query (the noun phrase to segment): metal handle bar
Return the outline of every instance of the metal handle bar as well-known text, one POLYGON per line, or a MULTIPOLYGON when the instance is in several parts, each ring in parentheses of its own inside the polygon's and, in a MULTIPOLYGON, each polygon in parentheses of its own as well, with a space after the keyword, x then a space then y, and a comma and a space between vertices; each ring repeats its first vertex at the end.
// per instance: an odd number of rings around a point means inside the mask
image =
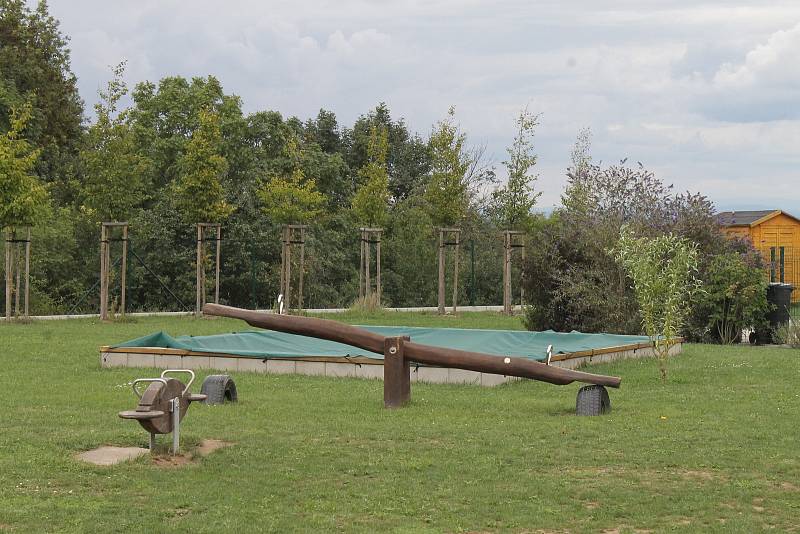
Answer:
POLYGON ((163 378, 141 378, 133 381, 132 384, 132 388, 137 397, 140 399, 142 398, 142 394, 140 394, 136 387, 137 383, 149 382, 147 383, 158 382, 162 382, 166 387, 167 381, 163 378))
POLYGON ((166 369, 161 374, 161 378, 163 379, 167 373, 187 373, 191 375, 190 379, 183 391, 181 395, 183 396, 189 389, 195 378, 195 374, 192 370, 186 369, 166 369))

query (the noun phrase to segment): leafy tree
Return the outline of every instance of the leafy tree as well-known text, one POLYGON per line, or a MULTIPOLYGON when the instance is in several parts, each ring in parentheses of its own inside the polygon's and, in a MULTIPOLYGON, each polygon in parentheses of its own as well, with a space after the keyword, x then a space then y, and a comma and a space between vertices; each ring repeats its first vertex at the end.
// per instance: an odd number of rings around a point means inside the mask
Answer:
POLYGON ((584 128, 579 131, 571 153, 571 163, 567 173, 567 186, 561 200, 564 207, 575 212, 582 212, 588 210, 589 204, 587 187, 585 183, 591 170, 592 161, 591 152, 591 129, 584 128))
POLYGON ((268 216, 274 222, 282 224, 299 223, 308 223, 321 213, 326 199, 324 195, 317 190, 315 178, 306 177, 302 167, 302 154, 297 137, 292 136, 287 141, 284 151, 284 155, 291 163, 291 167, 288 173, 272 176, 269 180, 264 182, 258 194, 262 204, 262 212, 268 216))
POLYGON ((57 197, 67 199, 71 196, 68 180, 73 176, 72 167, 82 133, 83 105, 77 89, 77 79, 71 71, 67 38, 61 34, 56 20, 50 16, 47 3, 41 0, 32 12, 23 0, 0 0, 0 131, 9 130, 14 119, 12 109, 20 109, 27 102, 31 103, 30 116, 25 131, 25 136, 34 148, 40 149, 40 154, 34 170, 45 182, 55 182, 57 197))
POLYGON ((472 163, 465 147, 466 137, 455 122, 455 108, 451 107, 446 118, 436 124, 428 142, 431 158, 431 173, 425 188, 424 197, 430 211, 432 221, 439 226, 449 226, 457 224, 464 216, 469 203, 469 193, 467 175, 472 163))
POLYGON ((226 159, 220 153, 221 136, 218 114, 205 110, 199 113, 200 124, 193 134, 180 161, 180 175, 174 187, 176 208, 188 222, 218 222, 228 217, 234 209, 226 203, 221 179, 227 168, 226 159))
POLYGON ((106 89, 99 92, 100 100, 95 106, 96 120, 88 129, 84 147, 80 153, 85 175, 83 208, 93 220, 120 221, 129 219, 134 210, 140 206, 147 193, 147 179, 150 175, 151 161, 137 150, 131 126, 127 121, 128 110, 118 111, 119 101, 127 94, 127 87, 123 80, 124 62, 113 68, 113 76, 106 89))
POLYGON ((181 173, 181 159, 194 132, 200 125, 202 112, 215 112, 221 135, 219 150, 228 163, 227 180, 234 182, 246 179, 251 154, 247 154, 247 123, 242 115, 240 98, 234 95, 226 95, 219 80, 212 76, 188 79, 178 76, 163 78, 158 85, 150 82, 142 82, 136 85, 132 93, 134 104, 129 113, 129 117, 139 152, 153 162, 152 173, 149 181, 156 190, 176 180, 181 173))
POLYGON ((33 226, 45 213, 47 193, 44 187, 33 173, 34 168, 39 151, 31 148, 30 143, 22 137, 26 125, 31 117, 32 107, 28 103, 18 111, 12 109, 9 122, 10 128, 6 133, 0 136, 0 228, 16 226, 33 226))
POLYGON ((696 245, 671 233, 653 238, 635 237, 628 228, 623 228, 614 253, 616 258, 624 267, 633 281, 636 298, 640 308, 643 328, 652 343, 658 361, 662 381, 667 380, 667 361, 671 347, 675 345, 691 310, 690 303, 693 295, 700 290, 701 282, 696 276, 698 271, 698 253, 696 245))
POLYGON ((335 154, 341 152, 342 148, 342 142, 340 129, 335 114, 332 112, 321 109, 317 115, 316 119, 307 121, 305 129, 309 140, 317 143, 323 152, 331 154, 335 154))
POLYGON ((533 139, 536 127, 539 123, 539 115, 531 113, 526 107, 520 113, 516 120, 517 130, 513 143, 507 150, 509 159, 503 163, 507 170, 508 180, 505 186, 495 189, 492 193, 491 211, 497 225, 507 229, 520 229, 528 226, 531 219, 531 211, 541 193, 534 190, 534 183, 539 177, 531 172, 537 161, 537 157, 534 152, 533 139))
POLYGON ((430 170, 430 156, 427 144, 419 135, 411 133, 403 120, 392 120, 389 108, 381 102, 375 109, 357 119, 352 129, 344 129, 342 136, 346 152, 345 160, 350 169, 361 169, 367 164, 371 132, 373 128, 386 128, 388 138, 387 167, 389 180, 390 200, 393 204, 409 197, 421 187, 430 170))
POLYGON ((386 159, 388 148, 388 137, 386 128, 373 127, 370 139, 370 145, 368 149, 369 160, 359 172, 363 184, 356 194, 353 199, 353 209, 359 221, 364 224, 381 227, 385 224, 387 216, 387 204, 389 199, 388 178, 386 159))

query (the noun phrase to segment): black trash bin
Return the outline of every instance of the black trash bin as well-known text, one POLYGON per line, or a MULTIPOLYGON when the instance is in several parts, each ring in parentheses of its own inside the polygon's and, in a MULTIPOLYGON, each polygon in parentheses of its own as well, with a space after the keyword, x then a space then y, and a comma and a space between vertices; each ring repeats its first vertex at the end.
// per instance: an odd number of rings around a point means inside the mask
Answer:
POLYGON ((791 296, 794 288, 791 284, 779 283, 772 283, 768 285, 767 294, 767 300, 770 305, 771 309, 767 316, 770 326, 773 331, 782 325, 788 323, 790 318, 791 296))
POLYGON ((759 344, 772 342, 774 334, 779 327, 789 322, 790 318, 791 295, 794 288, 791 284, 779 283, 770 283, 767 289, 767 300, 770 306, 770 310, 767 314, 767 318, 769 325, 765 331, 760 331, 751 333, 750 338, 750 342, 759 344))

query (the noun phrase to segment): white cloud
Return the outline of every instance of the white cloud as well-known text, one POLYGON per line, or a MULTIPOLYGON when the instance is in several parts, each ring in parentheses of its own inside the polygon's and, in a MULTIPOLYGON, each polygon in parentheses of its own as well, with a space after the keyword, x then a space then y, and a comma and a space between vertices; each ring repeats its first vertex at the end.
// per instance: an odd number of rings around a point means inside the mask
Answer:
POLYGON ((558 202, 571 145, 579 128, 590 125, 595 133, 595 160, 616 161, 624 157, 639 160, 682 189, 701 189, 709 196, 731 202, 753 181, 769 187, 747 191, 740 200, 782 201, 781 208, 800 207, 800 189, 788 188, 789 177, 797 175, 800 121, 800 4, 793 0, 762 2, 755 0, 577 0, 569 2, 513 0, 490 2, 454 0, 300 0, 288 1, 146 0, 108 3, 100 0, 51 0, 50 8, 72 40, 73 66, 88 104, 109 75, 108 66, 128 59, 128 81, 157 80, 168 75, 218 75, 226 90, 241 96, 246 110, 275 109, 286 115, 313 116, 322 107, 334 111, 345 125, 383 100, 395 113, 424 135, 452 103, 472 141, 486 145, 488 154, 499 163, 513 135, 513 116, 524 106, 543 113, 537 141, 544 204, 558 202))

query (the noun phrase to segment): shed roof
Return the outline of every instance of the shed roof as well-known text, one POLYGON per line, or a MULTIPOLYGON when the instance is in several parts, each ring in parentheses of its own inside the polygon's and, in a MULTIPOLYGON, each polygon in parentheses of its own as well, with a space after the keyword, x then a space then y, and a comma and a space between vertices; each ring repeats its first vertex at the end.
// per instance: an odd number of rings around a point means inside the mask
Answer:
POLYGON ((754 226, 781 214, 791 218, 800 223, 800 220, 790 214, 780 210, 759 210, 755 211, 728 211, 717 213, 718 222, 723 226, 754 226))

